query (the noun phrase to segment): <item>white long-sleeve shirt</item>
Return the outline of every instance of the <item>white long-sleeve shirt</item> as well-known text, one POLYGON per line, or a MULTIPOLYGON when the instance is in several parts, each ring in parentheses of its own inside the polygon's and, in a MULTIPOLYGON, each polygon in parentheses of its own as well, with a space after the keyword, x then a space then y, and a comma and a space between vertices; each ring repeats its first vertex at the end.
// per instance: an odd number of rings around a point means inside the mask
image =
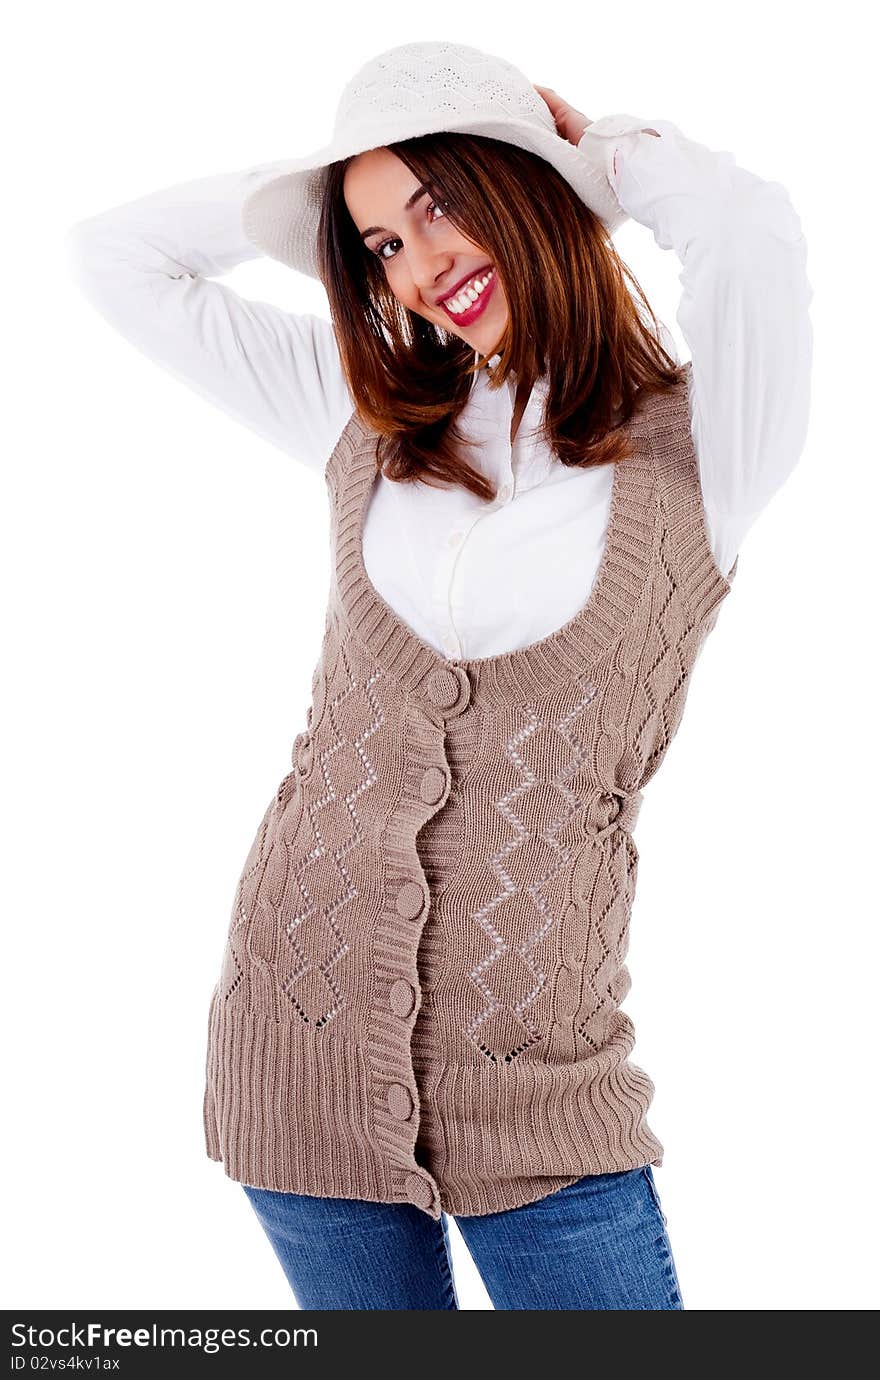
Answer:
MULTIPOLYGON (((681 264, 682 297, 676 318, 694 361, 689 406, 710 544, 721 572, 728 573, 747 529, 793 469, 803 448, 809 411, 812 346, 805 238, 785 189, 737 166, 732 155, 694 143, 669 121, 614 114, 589 124, 577 148, 602 168, 625 212, 651 229, 658 247, 674 250, 681 264)), ((281 162, 179 184, 77 223, 67 233, 70 268, 87 298, 124 337, 182 381, 319 475, 354 408, 341 369, 335 335, 330 321, 244 298, 216 279, 260 253, 243 234, 240 212, 246 195, 285 168, 281 162)), ((482 444, 467 456, 498 484, 498 500, 488 505, 468 491, 378 479, 364 524, 364 562, 377 591, 421 638, 451 659, 501 655, 552 634, 586 603, 601 562, 609 518, 613 467, 566 468, 539 438, 544 381, 534 387, 512 445, 509 438, 516 385, 492 391, 480 373, 458 425, 482 444)), ((677 359, 673 338, 661 325, 663 346, 677 359)))

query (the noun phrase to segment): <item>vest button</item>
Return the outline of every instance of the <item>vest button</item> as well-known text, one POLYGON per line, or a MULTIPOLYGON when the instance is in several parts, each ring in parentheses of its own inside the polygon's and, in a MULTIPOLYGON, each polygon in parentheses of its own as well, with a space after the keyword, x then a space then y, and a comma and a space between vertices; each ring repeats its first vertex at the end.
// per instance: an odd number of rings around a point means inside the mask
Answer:
POLYGON ((420 784, 420 795, 422 800, 429 804, 433 804, 440 800, 445 791, 447 782, 447 774, 440 768, 432 765, 424 772, 420 784))
POLYGON ((428 696, 434 705, 442 709, 451 709, 457 702, 461 693, 461 683, 455 672, 448 668, 440 668, 433 671, 428 679, 427 686, 428 696))
POLYGON ((414 1008, 416 995, 410 983, 402 979, 397 981, 392 985, 389 996, 390 1005, 394 1013, 402 1018, 408 1017, 414 1008))
POLYGON ((397 894, 396 901, 397 912, 402 918, 410 920, 416 919, 423 911, 425 904, 424 888, 414 881, 408 881, 403 884, 397 894))
POLYGON ((387 1101, 390 1112, 397 1120, 406 1121, 411 1117, 414 1109, 413 1099, 408 1088, 404 1084, 392 1083, 389 1087, 387 1095, 387 1101))
POLYGON ((408 1173, 405 1180, 405 1189, 408 1199, 415 1205, 426 1210, 432 1205, 433 1197, 431 1186, 426 1179, 414 1173, 408 1173))

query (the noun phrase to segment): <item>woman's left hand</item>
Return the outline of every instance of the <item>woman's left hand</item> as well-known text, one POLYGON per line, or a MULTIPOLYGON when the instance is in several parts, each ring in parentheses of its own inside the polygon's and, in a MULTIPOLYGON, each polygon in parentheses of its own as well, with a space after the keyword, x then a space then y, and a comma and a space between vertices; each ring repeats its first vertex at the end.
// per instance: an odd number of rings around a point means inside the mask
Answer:
POLYGON ((587 127, 593 122, 582 113, 566 103, 552 88, 544 87, 533 84, 535 89, 544 100, 554 118, 558 133, 574 145, 577 146, 587 127))

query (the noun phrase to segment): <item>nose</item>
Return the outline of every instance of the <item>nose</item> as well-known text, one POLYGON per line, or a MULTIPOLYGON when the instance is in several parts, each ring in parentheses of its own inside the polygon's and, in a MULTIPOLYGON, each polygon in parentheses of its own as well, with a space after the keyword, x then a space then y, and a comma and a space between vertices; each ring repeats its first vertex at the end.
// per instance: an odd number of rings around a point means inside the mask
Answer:
POLYGON ((414 285, 422 297, 429 305, 433 304, 434 298, 441 290, 444 283, 453 281, 454 255, 434 249, 425 249, 421 250, 417 248, 409 254, 409 265, 414 285))

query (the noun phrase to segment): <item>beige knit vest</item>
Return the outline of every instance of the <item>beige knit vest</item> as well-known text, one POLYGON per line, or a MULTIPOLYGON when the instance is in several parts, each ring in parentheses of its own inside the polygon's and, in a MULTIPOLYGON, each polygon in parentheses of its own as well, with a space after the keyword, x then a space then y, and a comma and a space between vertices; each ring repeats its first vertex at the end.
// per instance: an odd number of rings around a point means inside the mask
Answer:
POLYGON ((645 1120, 655 1085, 631 1059, 634 1025, 620 1007, 631 983, 625 963, 638 860, 632 833, 645 785, 657 771, 680 722, 694 664, 737 568, 725 579, 709 548, 689 419, 687 363, 672 391, 642 400, 628 425, 630 457, 615 466, 610 520, 602 562, 586 605, 556 633, 514 652, 452 663, 419 638, 377 593, 363 566, 362 523, 377 474, 376 438, 353 415, 327 463, 333 578, 306 724, 294 743, 293 764, 264 813, 237 887, 221 972, 210 1003, 204 1118, 207 1153, 236 1181, 272 1190, 415 1205, 429 1214, 483 1214, 532 1202, 584 1176, 663 1162, 663 1148, 645 1120))

